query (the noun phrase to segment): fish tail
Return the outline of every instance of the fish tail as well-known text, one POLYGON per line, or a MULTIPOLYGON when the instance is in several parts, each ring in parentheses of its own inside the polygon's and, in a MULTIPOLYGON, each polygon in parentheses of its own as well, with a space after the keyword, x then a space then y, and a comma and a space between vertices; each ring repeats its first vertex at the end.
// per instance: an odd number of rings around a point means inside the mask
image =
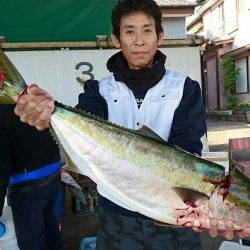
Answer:
POLYGON ((27 86, 24 80, 20 74, 12 63, 2 50, 0 48, 0 104, 12 104, 16 103, 18 96, 19 96, 25 93, 27 89, 27 86))

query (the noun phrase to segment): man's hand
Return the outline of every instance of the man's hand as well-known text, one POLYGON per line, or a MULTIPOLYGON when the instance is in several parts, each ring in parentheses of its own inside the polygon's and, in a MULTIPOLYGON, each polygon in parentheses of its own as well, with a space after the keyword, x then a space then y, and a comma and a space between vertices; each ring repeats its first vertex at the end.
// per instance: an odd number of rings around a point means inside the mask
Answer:
POLYGON ((19 116, 21 121, 35 127, 39 130, 43 130, 49 127, 49 122, 52 114, 54 110, 54 101, 52 97, 51 97, 49 93, 43 90, 36 85, 30 85, 27 91, 28 94, 24 95, 19 98, 18 99, 17 104, 15 108, 15 114, 19 116))
MULTIPOLYGON (((241 238, 245 238, 250 237, 250 227, 247 227, 242 230, 238 230, 234 231, 234 227, 233 222, 229 221, 225 221, 225 230, 219 230, 218 227, 219 223, 217 220, 213 219, 211 219, 210 222, 210 226, 209 230, 207 230, 210 236, 214 238, 215 237, 220 236, 224 237, 229 240, 232 240, 234 237, 236 235, 241 238)), ((199 227, 193 227, 193 230, 198 233, 204 231, 204 229, 200 229, 199 227)))
MULTIPOLYGON (((210 222, 210 228, 208 229, 203 229, 197 226, 191 228, 197 233, 200 233, 204 231, 208 231, 207 232, 210 236, 214 238, 215 237, 220 236, 224 237, 229 240, 232 240, 234 237, 236 235, 241 238, 246 238, 250 237, 250 227, 247 227, 242 230, 240 230, 234 231, 234 227, 233 222, 229 221, 229 220, 224 222, 225 226, 225 230, 219 230, 219 221, 215 220, 216 219, 211 219, 210 222)), ((182 226, 178 225, 172 225, 164 223, 157 221, 156 221, 153 223, 157 226, 162 226, 175 228, 179 228, 182 226)), ((196 219, 194 224, 197 225, 201 225, 202 223, 198 220, 196 219)))
POLYGON ((250 238, 250 226, 248 227, 247 227, 244 229, 236 232, 236 235, 241 238, 243 239, 244 238, 250 238))
POLYGON ((226 221, 225 224, 225 230, 219 230, 218 227, 218 221, 211 219, 210 223, 210 227, 208 231, 209 235, 214 238, 214 237, 219 236, 217 235, 227 238, 225 239, 232 240, 234 237, 234 226, 232 222, 230 221, 226 221))

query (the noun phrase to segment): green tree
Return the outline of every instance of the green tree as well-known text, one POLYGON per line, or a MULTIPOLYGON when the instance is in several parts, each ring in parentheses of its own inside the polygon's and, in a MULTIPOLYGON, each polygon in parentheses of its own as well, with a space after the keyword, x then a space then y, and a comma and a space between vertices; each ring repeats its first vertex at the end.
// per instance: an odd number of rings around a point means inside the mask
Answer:
POLYGON ((235 66, 234 61, 232 57, 226 57, 221 60, 220 67, 222 69, 223 73, 223 77, 224 87, 227 93, 228 99, 228 108, 235 110, 238 110, 239 108, 240 101, 238 95, 235 93, 236 81, 239 74, 239 69, 235 69, 235 66))

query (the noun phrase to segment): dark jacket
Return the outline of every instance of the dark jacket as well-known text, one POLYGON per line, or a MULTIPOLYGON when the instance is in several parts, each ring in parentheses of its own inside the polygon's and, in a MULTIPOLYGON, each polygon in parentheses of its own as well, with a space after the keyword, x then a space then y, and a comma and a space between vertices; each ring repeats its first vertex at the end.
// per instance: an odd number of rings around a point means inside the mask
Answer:
MULTIPOLYGON (((182 148, 191 153, 201 155, 202 145, 200 138, 205 134, 206 126, 206 122, 205 111, 202 100, 200 87, 198 83, 187 77, 185 82, 183 96, 179 105, 175 112, 168 143, 182 148)), ((83 109, 92 113, 104 119, 108 119, 108 108, 105 99, 100 95, 98 83, 97 81, 90 80, 85 83, 84 92, 79 95, 79 101, 76 107, 79 109, 83 109)), ((120 207, 102 196, 100 196, 99 201, 101 205, 112 211, 130 216, 138 216, 138 213, 132 212, 120 207)))
POLYGON ((0 215, 1 217, 4 199, 10 176, 14 174, 24 173, 25 169, 29 171, 37 169, 43 166, 56 161, 60 161, 60 156, 59 149, 55 142, 52 138, 48 129, 44 131, 39 131, 35 128, 23 123, 19 119, 19 117, 14 114, 14 105, 0 105, 0 215))

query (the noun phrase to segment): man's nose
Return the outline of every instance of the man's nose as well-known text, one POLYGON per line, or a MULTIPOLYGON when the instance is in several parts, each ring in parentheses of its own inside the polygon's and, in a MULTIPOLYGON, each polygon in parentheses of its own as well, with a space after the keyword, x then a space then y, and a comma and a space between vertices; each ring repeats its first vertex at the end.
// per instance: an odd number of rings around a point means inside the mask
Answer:
POLYGON ((136 40, 135 41, 136 45, 140 45, 140 46, 145 44, 145 40, 142 34, 140 33, 139 32, 136 36, 136 40))

